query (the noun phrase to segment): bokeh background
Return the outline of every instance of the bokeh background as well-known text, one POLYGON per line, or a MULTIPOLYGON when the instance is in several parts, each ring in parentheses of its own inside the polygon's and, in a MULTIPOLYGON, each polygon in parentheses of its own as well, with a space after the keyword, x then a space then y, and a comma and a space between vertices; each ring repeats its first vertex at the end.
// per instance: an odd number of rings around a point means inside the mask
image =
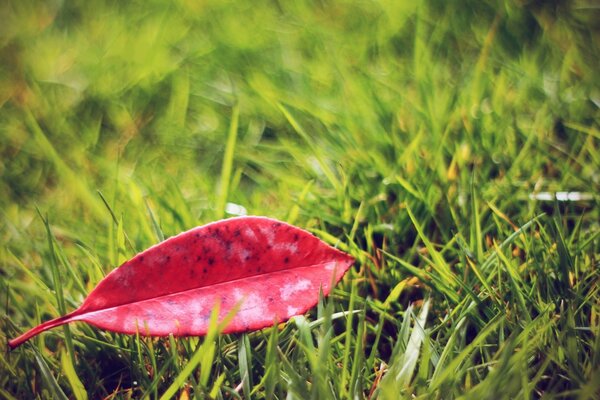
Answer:
MULTIPOLYGON (((267 212, 282 217, 311 180, 316 196, 299 205, 308 213, 327 204, 323 199, 343 195, 338 201, 376 201, 378 195, 387 195, 398 174, 410 182, 438 185, 443 192, 461 174, 474 177, 483 186, 521 198, 536 190, 594 190, 598 188, 597 130, 585 134, 598 118, 598 9, 585 1, 360 2, 318 2, 152 1, 146 2, 8 1, 2 7, 0 86, 0 189, 4 223, 27 225, 35 205, 52 212, 53 221, 87 220, 98 223, 108 216, 96 190, 110 199, 119 198, 121 213, 137 212, 127 205, 130 196, 177 199, 176 191, 195 220, 204 220, 216 212, 224 154, 234 107, 239 107, 239 125, 227 199, 254 213, 267 212), (565 152, 576 157, 565 169, 565 152), (594 141, 587 155, 585 140, 594 141)), ((158 212, 162 218, 174 218, 166 204, 158 212)), ((338 216, 348 222, 353 214, 338 216)))

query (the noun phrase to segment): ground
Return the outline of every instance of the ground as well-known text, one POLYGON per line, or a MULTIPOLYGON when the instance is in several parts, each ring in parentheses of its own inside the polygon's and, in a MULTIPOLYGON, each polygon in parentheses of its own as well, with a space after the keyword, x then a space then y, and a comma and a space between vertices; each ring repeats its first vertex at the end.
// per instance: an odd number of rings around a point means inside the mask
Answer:
POLYGON ((595 398, 600 391, 599 240, 600 144, 599 11, 592 3, 577 1, 312 1, 290 2, 269 1, 79 2, 6 1, 0 7, 0 165, 2 340, 7 340, 40 323, 75 310, 104 275, 138 252, 192 227, 240 214, 264 215, 297 225, 356 258, 356 262, 330 296, 305 315, 274 328, 243 334, 185 338, 152 338, 115 334, 78 323, 48 331, 17 349, 0 355, 0 394, 4 399, 43 398, 302 398, 595 398))

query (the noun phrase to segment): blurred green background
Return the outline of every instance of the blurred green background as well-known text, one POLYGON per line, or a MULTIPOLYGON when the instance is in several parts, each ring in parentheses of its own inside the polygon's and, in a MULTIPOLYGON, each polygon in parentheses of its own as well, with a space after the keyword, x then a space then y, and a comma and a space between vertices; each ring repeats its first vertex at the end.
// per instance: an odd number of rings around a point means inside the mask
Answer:
MULTIPOLYGON (((481 263, 492 247, 541 212, 564 215, 564 226, 587 274, 598 261, 600 165, 600 76, 599 72, 600 6, 594 0, 340 1, 8 1, 0 3, 0 263, 9 305, 6 312, 15 326, 31 326, 41 312, 41 320, 58 314, 57 305, 23 270, 24 266, 50 285, 46 231, 38 213, 47 217, 69 263, 89 291, 101 277, 94 268, 106 271, 164 237, 216 219, 245 212, 279 218, 319 232, 332 244, 348 241, 370 286, 360 293, 364 298, 383 299, 397 283, 410 275, 380 254, 379 249, 427 269, 417 227, 405 209, 408 204, 425 233, 459 271, 464 266, 463 251, 481 263), (556 204, 539 200, 538 193, 559 191, 580 193, 586 200, 556 204)), ((598 329, 597 314, 588 315, 596 290, 577 308, 592 329, 598 329)), ((64 280, 68 307, 76 307, 83 297, 72 280, 64 280)), ((557 391, 576 388, 598 370, 590 367, 580 374, 587 378, 557 385, 557 391)), ((554 301, 552 289, 536 287, 540 304, 554 301)), ((540 256, 540 269, 527 276, 534 282, 550 265, 540 256)), ((555 257, 550 237, 538 250, 555 257)), ((512 254, 517 260, 529 252, 516 249, 512 254)))
MULTIPOLYGON (((323 190, 305 210, 323 206, 322 195, 340 195, 340 185, 351 186, 348 201, 371 200, 389 191, 399 173, 407 181, 438 184, 444 193, 460 173, 516 198, 537 190, 589 190, 598 188, 597 124, 598 120, 598 9, 587 2, 482 1, 458 2, 435 1, 279 2, 185 1, 113 2, 9 1, 2 5, 0 90, 0 194, 5 224, 27 224, 35 204, 52 214, 53 221, 103 221, 107 216, 96 190, 102 191, 107 198, 122 197, 122 212, 129 213, 127 198, 178 191, 194 219, 203 220, 221 212, 216 210, 224 151, 235 104, 239 107, 239 128, 227 200, 244 205, 250 213, 268 213, 281 218, 311 179, 323 190), (289 113, 302 128, 301 134, 285 114, 289 113), (592 141, 593 150, 585 150, 585 140, 592 141), (572 148, 574 159, 565 166, 572 148)), ((12 240, 11 231, 3 228, 5 244, 12 240)), ((160 212, 162 218, 172 218, 165 205, 160 212)))

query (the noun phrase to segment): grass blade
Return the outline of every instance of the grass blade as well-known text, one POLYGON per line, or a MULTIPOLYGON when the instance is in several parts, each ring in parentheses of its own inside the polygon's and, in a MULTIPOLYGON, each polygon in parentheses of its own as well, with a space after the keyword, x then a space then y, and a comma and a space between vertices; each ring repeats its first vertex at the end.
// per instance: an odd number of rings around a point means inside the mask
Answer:
POLYGON ((52 374, 51 370, 46 362, 38 351, 34 349, 34 356, 41 375, 45 383, 47 388, 53 399, 62 400, 67 400, 67 397, 52 374))
POLYGON ((63 371, 69 382, 74 396, 78 400, 87 400, 88 396, 84 386, 79 378, 76 373, 70 357, 64 352, 61 352, 61 363, 63 371))
POLYGON ((223 218, 225 214, 226 205, 229 193, 234 160, 234 153, 238 134, 239 116, 239 107, 236 103, 233 108, 224 155, 223 157, 220 182, 220 189, 216 203, 216 208, 217 218, 223 218))

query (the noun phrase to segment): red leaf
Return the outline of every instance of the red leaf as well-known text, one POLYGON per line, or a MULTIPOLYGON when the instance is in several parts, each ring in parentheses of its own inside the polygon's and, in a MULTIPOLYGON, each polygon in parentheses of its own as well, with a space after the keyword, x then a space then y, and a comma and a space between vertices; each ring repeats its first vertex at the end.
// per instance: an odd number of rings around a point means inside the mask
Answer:
POLYGON ((206 334, 211 311, 216 303, 220 302, 220 317, 224 318, 237 304, 240 308, 223 332, 228 333, 261 329, 304 313, 318 302, 320 287, 327 296, 332 284, 338 282, 354 261, 352 257, 326 244, 308 232, 280 221, 263 217, 240 217, 215 222, 177 235, 140 253, 108 274, 89 295, 78 309, 66 315, 44 323, 8 342, 11 348, 15 348, 37 334, 57 326, 74 321, 84 321, 101 328, 117 332, 132 334, 138 332, 154 336, 176 335, 181 336, 206 334))

